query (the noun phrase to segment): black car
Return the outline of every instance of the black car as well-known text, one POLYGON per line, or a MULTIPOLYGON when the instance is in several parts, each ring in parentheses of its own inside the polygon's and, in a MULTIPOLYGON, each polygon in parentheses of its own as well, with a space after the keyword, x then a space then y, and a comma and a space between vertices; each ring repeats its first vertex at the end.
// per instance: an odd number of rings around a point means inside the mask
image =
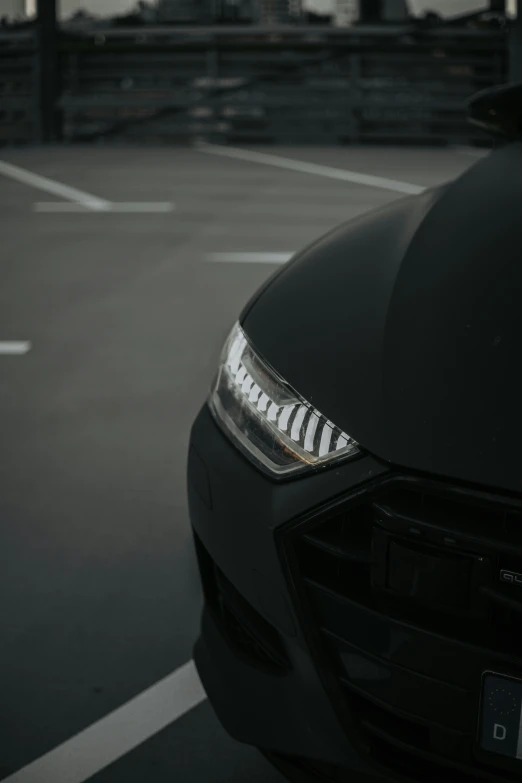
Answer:
POLYGON ((288 777, 301 781, 519 781, 522 775, 522 490, 522 146, 518 140, 520 88, 510 87, 480 96, 472 105, 472 119, 504 135, 504 142, 454 182, 402 199, 335 229, 280 269, 246 307, 227 341, 211 395, 192 428, 188 470, 190 511, 205 598, 201 634, 195 648, 195 661, 207 694, 222 724, 234 738, 259 747, 288 777))

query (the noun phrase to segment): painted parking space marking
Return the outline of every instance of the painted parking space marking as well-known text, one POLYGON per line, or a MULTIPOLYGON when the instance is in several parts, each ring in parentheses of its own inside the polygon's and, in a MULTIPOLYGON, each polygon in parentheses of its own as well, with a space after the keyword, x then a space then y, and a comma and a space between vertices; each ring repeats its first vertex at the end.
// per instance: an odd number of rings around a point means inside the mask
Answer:
POLYGON ((174 672, 86 729, 20 770, 4 779, 1 783, 82 783, 138 746, 203 702, 207 697, 200 681, 193 661, 189 661, 174 672))
POLYGON ((413 184, 378 176, 292 159, 281 156, 226 146, 204 143, 194 144, 194 149, 204 153, 276 167, 353 183, 383 189, 408 195, 417 195, 423 193, 427 188, 413 184))
MULTIPOLYGON (((165 213, 175 211, 175 204, 172 202, 109 202, 107 207, 102 210, 96 210, 97 212, 114 213, 165 213)), ((88 213, 94 211, 82 203, 66 202, 36 202, 33 206, 34 212, 47 213, 88 213)))
POLYGON ((28 170, 4 161, 0 160, 0 174, 26 185, 59 197, 65 201, 58 202, 39 202, 33 206, 36 212, 115 212, 146 213, 157 212, 161 213, 170 212, 174 209, 174 204, 170 202, 115 202, 107 200, 28 170))
POLYGON ((27 341, 0 341, 0 355, 23 355, 28 353, 32 347, 31 342, 27 341))
POLYGON ((232 252, 228 253, 225 252, 221 253, 213 253, 205 255, 205 260, 210 262, 225 263, 260 263, 283 264, 287 262, 293 257, 294 253, 282 252, 276 253, 264 252, 232 252))
POLYGON ((103 211, 107 209, 110 203, 106 200, 56 181, 34 173, 26 169, 16 166, 5 161, 0 161, 0 174, 32 187, 62 198, 66 200, 81 204, 89 210, 99 211, 103 211))

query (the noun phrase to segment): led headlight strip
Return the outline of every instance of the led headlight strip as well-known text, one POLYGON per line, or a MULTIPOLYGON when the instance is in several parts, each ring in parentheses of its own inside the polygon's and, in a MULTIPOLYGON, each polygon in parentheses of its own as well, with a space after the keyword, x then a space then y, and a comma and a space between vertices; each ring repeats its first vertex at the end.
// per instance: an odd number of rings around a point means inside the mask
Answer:
POLYGON ((355 455, 359 450, 356 442, 299 395, 262 360, 257 356, 242 329, 236 324, 226 344, 218 377, 211 398, 211 409, 251 453, 276 473, 285 473, 320 465, 332 460, 355 455))

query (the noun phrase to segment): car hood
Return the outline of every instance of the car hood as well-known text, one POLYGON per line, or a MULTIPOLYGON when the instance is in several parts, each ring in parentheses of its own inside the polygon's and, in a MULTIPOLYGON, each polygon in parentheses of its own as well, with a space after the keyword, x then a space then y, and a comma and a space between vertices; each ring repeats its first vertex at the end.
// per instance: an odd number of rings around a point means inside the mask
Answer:
POLYGON ((301 395, 377 457, 400 467, 516 492, 522 490, 519 450, 522 434, 522 374, 519 367, 522 330, 522 145, 514 144, 494 151, 454 182, 411 198, 401 199, 339 227, 296 256, 251 301, 241 317, 242 325, 256 349, 301 395))

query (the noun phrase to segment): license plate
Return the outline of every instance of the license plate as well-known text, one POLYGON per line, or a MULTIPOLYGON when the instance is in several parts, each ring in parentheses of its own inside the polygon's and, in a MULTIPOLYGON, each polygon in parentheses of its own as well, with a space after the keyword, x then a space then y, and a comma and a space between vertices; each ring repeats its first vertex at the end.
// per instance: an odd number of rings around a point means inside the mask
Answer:
POLYGON ((484 673, 483 682, 481 713, 481 721, 479 733, 480 746, 483 750, 517 759, 522 759, 522 680, 513 679, 493 673, 484 673))

